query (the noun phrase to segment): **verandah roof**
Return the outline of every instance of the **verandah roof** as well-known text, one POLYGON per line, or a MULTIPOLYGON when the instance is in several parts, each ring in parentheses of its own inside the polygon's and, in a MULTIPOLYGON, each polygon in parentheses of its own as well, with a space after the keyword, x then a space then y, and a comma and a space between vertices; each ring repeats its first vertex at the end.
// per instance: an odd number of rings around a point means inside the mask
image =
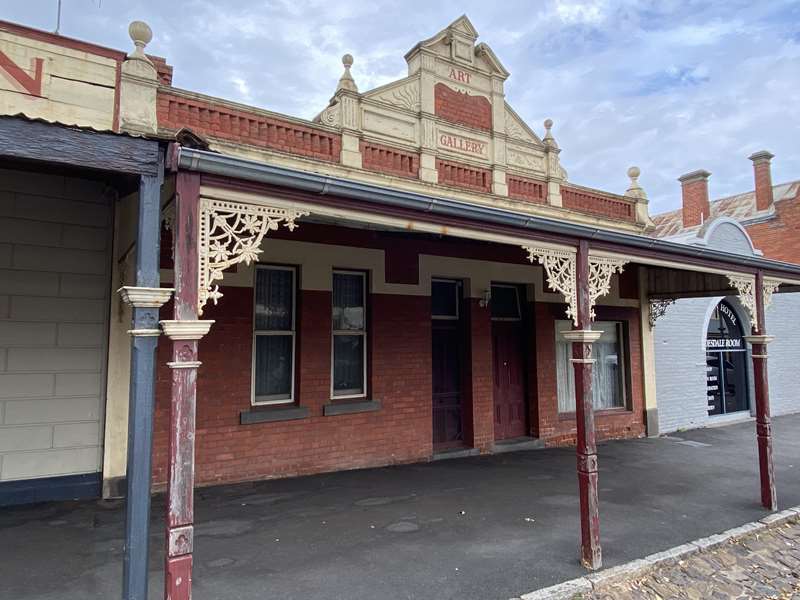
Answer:
POLYGON ((638 262, 657 264, 662 260, 674 266, 693 264, 716 274, 725 269, 749 274, 759 270, 786 283, 800 285, 800 265, 750 256, 746 256, 703 247, 696 247, 641 235, 518 213, 501 208, 474 205, 462 201, 388 188, 321 174, 282 167, 208 151, 178 146, 173 166, 222 178, 228 178, 300 191, 303 201, 330 205, 338 199, 353 201, 370 210, 380 209, 404 212, 423 222, 457 224, 470 229, 485 230, 492 228, 530 241, 538 239, 557 241, 588 239, 594 249, 625 255, 638 262))

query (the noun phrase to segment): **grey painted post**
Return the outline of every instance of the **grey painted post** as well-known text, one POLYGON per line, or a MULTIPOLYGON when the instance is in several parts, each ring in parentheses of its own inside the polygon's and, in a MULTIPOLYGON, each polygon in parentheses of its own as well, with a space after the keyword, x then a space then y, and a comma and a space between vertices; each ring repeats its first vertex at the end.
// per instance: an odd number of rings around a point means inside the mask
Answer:
POLYGON ((159 307, 169 298, 170 290, 159 290, 160 224, 160 196, 162 179, 163 159, 161 155, 159 162, 159 174, 155 176, 140 176, 138 230, 136 250, 136 287, 122 288, 123 298, 133 306, 131 368, 128 433, 126 525, 123 564, 123 600, 146 600, 148 592, 148 554, 150 507, 151 458, 153 423, 155 376, 155 354, 159 332, 159 307))

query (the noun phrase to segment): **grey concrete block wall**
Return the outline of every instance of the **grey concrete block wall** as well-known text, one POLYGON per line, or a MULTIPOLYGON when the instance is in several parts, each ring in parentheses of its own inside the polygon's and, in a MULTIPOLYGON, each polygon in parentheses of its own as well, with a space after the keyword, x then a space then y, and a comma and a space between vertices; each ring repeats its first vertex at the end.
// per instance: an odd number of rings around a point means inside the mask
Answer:
MULTIPOLYGON (((668 308, 666 314, 657 321, 654 333, 656 365, 656 389, 660 432, 665 433, 705 426, 725 418, 707 416, 705 338, 709 317, 713 307, 723 298, 680 299, 668 308)), ((770 403, 773 416, 800 412, 800 396, 796 391, 800 381, 800 346, 796 342, 800 333, 800 293, 774 295, 772 304, 767 310, 767 331, 776 338, 769 346, 769 364, 770 403)), ((750 323, 746 313, 735 297, 724 298, 732 304, 742 323, 745 332, 749 332, 750 323)), ((748 354, 748 377, 751 409, 753 404, 752 364, 748 354)))
POLYGON ((99 182, 0 169, 0 481, 94 472, 101 470, 102 438, 110 283, 110 257, 112 208, 99 182))
POLYGON ((767 333, 776 337, 768 347, 768 368, 770 392, 770 402, 772 414, 777 415, 800 412, 800 292, 789 294, 774 294, 771 306, 766 310, 767 333))
POLYGON ((660 433, 667 433, 682 429, 704 426, 708 420, 706 390, 706 360, 704 348, 706 315, 714 301, 706 298, 680 300, 668 307, 667 311, 656 323, 654 334, 656 373, 656 391, 660 433))

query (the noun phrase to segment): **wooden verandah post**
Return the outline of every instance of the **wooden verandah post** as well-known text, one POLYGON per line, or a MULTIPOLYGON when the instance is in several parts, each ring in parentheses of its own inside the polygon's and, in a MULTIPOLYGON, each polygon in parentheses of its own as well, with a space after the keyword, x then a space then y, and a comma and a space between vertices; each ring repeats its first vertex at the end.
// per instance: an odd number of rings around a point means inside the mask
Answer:
POLYGON ((127 491, 125 540, 123 560, 123 600, 146 600, 148 591, 148 579, 150 515, 150 489, 155 377, 155 353, 160 331, 158 327, 158 310, 171 296, 171 289, 159 288, 160 197, 164 156, 160 156, 157 175, 140 176, 138 211, 135 286, 126 286, 119 290, 123 300, 132 307, 131 360, 126 483, 127 491))
POLYGON ((752 344, 752 352, 756 414, 756 425, 760 474, 761 500, 763 507, 773 511, 777 510, 777 501, 774 474, 767 362, 767 345, 774 337, 766 335, 764 280, 763 271, 757 271, 755 279, 755 322, 752 329, 752 335, 745 337, 752 344))
POLYGON ((579 488, 581 531, 581 564, 590 569, 599 569, 602 565, 602 556, 599 534, 598 486, 597 454, 593 402, 592 379, 592 343, 599 339, 601 332, 591 330, 592 313, 589 277, 589 258, 588 241, 581 240, 577 249, 575 282, 576 290, 576 319, 573 323, 573 330, 564 334, 565 338, 572 342, 572 360, 575 378, 576 421, 577 429, 577 469, 579 488))
POLYGON ((174 275, 175 295, 173 320, 160 321, 165 332, 172 342, 172 360, 168 364, 172 372, 172 390, 170 408, 168 452, 165 571, 165 599, 170 600, 189 600, 191 596, 193 540, 193 507, 196 383, 198 367, 198 342, 208 331, 213 321, 198 321, 198 260, 199 204, 200 175, 195 173, 178 172, 176 182, 174 230, 174 275))

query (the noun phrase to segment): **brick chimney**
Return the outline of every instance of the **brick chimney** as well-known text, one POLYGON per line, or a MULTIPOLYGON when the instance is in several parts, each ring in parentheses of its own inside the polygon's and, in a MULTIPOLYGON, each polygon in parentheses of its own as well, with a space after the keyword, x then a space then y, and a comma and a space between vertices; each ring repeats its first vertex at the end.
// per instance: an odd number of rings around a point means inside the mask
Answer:
POLYGON ((771 159, 775 156, 766 150, 762 150, 752 154, 749 158, 753 163, 754 176, 755 182, 756 206, 758 211, 766 210, 772 206, 773 202, 773 192, 771 174, 771 159))
POLYGON ((708 178, 711 174, 707 171, 703 170, 698 170, 684 175, 678 178, 682 186, 682 207, 683 227, 690 227, 698 225, 710 219, 710 207, 708 189, 708 178))

